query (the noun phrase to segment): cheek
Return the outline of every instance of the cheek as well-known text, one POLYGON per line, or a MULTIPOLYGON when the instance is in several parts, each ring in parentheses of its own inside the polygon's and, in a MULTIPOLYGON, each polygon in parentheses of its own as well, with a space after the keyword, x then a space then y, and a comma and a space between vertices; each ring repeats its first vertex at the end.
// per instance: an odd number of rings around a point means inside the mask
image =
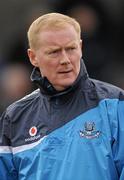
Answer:
POLYGON ((52 62, 53 63, 49 62, 50 63, 46 62, 48 63, 43 64, 41 68, 40 68, 43 75, 47 77, 49 79, 56 78, 56 73, 57 65, 56 64, 52 62))
POLYGON ((80 64, 81 56, 78 54, 74 56, 72 60, 72 64, 73 64, 75 68, 79 68, 80 66, 80 64))
POLYGON ((80 60, 82 56, 82 52, 80 48, 78 48, 77 51, 75 51, 72 55, 73 60, 80 61, 80 60))
POLYGON ((74 70, 76 75, 78 75, 78 74, 80 70, 80 60, 78 58, 76 61, 75 60, 73 64, 74 70))

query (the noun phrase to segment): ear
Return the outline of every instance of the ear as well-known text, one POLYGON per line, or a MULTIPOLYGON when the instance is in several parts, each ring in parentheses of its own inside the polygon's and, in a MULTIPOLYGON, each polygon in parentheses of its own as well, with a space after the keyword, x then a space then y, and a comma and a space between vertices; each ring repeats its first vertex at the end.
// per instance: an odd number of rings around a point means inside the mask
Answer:
POLYGON ((80 41, 80 43, 81 55, 82 56, 83 47, 81 38, 80 41))
POLYGON ((82 50, 82 40, 80 38, 80 47, 82 50))
POLYGON ((32 65, 36 67, 38 67, 38 61, 37 60, 35 51, 31 49, 29 49, 27 50, 28 56, 32 65))

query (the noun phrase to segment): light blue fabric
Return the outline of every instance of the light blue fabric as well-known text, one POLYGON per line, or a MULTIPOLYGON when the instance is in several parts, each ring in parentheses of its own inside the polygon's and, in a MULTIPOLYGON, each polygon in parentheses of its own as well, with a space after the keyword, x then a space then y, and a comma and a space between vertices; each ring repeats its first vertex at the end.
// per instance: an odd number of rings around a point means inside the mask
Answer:
POLYGON ((101 101, 97 107, 87 111, 69 122, 60 128, 56 129, 45 138, 41 143, 30 149, 14 154, 13 157, 9 154, 0 154, 0 177, 2 177, 2 180, 14 180, 14 178, 19 180, 124 180, 124 101, 120 101, 117 99, 106 99, 101 101), (15 174, 10 178, 9 172, 14 170, 14 167, 19 173, 17 179, 15 174), (91 126, 91 130, 89 134, 88 133, 89 127, 89 122, 91 126))

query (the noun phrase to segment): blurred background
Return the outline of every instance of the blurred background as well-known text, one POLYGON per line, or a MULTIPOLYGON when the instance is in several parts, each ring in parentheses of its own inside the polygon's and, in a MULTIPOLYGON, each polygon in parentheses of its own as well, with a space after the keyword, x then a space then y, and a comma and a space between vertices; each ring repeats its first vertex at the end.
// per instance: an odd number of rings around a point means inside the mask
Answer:
POLYGON ((0 25, 1 23, 0 32, 0 88, 0 114, 4 111, 6 107, 14 101, 20 98, 29 93, 36 88, 30 81, 30 75, 33 67, 31 65, 27 56, 27 50, 28 46, 27 39, 27 31, 32 21, 41 15, 52 11, 63 13, 71 16, 77 19, 80 23, 82 29, 83 49, 82 47, 84 61, 87 67, 88 72, 90 77, 111 83, 120 87, 124 89, 124 0, 57 0, 23 0, 19 1, 15 0, 5 0, 0 2, 0 25))

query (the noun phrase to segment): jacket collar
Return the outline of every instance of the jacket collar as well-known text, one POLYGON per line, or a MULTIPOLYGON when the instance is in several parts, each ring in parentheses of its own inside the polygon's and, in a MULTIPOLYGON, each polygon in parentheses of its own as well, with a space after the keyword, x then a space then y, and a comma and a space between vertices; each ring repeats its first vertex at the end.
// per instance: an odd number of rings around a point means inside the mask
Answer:
POLYGON ((38 86, 40 89, 42 94, 52 97, 63 95, 68 93, 69 92, 73 91, 81 84, 79 83, 82 78, 83 82, 88 78, 88 74, 86 68, 84 64, 83 59, 81 59, 81 66, 79 74, 77 78, 73 84, 66 89, 62 91, 57 91, 48 80, 46 77, 42 77, 40 72, 39 69, 40 68, 34 67, 34 68, 31 75, 31 81, 38 85, 38 86))

